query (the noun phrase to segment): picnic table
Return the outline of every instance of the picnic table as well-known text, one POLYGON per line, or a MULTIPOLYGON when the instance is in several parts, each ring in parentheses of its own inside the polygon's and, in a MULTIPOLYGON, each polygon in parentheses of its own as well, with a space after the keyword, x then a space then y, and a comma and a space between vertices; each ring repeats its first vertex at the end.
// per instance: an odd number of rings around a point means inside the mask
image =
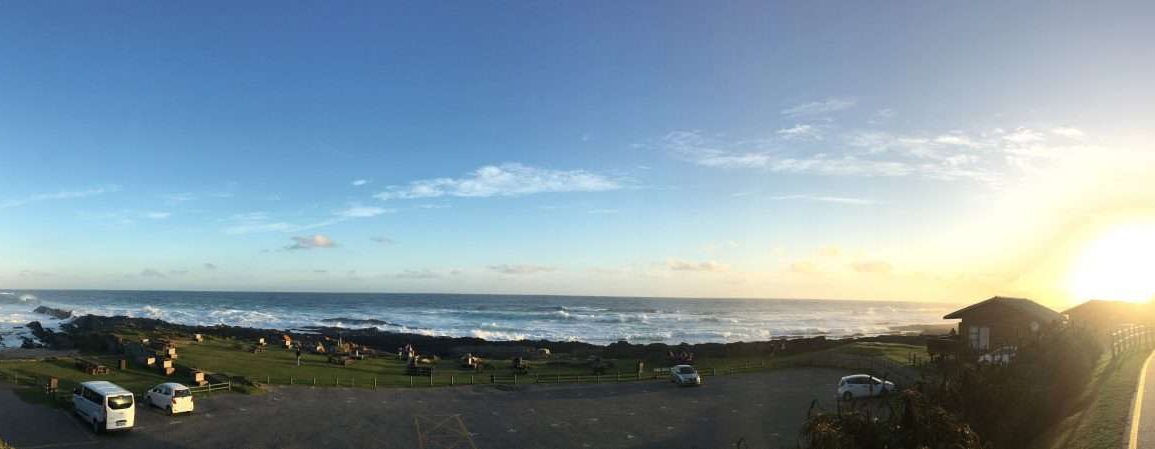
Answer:
POLYGON ((76 367, 82 371, 90 375, 99 375, 108 374, 109 370, 107 367, 97 362, 90 360, 81 358, 77 358, 75 364, 76 367))

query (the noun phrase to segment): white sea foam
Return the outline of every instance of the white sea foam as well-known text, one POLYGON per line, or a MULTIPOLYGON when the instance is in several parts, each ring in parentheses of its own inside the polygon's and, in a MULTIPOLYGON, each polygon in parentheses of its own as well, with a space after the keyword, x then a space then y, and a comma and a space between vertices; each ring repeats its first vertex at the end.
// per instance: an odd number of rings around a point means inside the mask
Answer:
POLYGON ((452 295, 375 295, 161 292, 16 292, 0 297, 0 326, 8 326, 4 344, 20 343, 10 335, 12 328, 37 319, 47 326, 59 326, 58 321, 30 311, 35 307, 28 301, 2 300, 16 296, 38 297, 45 306, 74 310, 76 315, 91 314, 153 318, 183 324, 241 326, 298 330, 312 326, 366 327, 356 322, 333 322, 334 317, 356 320, 375 319, 389 323, 375 326, 381 330, 437 336, 477 337, 495 340, 539 339, 584 341, 603 344, 623 339, 638 343, 693 343, 767 340, 773 338, 823 335, 830 337, 892 333, 894 327, 915 324, 941 323, 941 316, 952 309, 951 305, 840 301, 741 300, 698 300, 623 298, 545 297, 538 298, 452 295))

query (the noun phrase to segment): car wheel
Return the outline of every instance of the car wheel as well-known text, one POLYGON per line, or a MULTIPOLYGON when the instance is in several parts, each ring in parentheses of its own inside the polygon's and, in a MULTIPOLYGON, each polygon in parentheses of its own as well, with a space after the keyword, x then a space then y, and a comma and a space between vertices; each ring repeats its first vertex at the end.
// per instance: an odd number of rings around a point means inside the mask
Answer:
POLYGON ((94 433, 99 434, 101 433, 102 427, 98 421, 94 419, 92 422, 92 425, 94 433))
POLYGON ((853 400, 853 396, 851 392, 847 391, 849 392, 845 392, 842 397, 844 401, 849 401, 853 400))

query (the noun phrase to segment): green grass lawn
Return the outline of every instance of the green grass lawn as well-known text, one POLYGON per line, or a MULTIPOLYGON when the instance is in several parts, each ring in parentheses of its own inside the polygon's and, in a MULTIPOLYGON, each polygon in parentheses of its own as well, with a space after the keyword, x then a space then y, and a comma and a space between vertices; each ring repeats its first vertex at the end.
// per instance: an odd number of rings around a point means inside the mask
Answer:
MULTIPOLYGON (((272 346, 259 353, 250 352, 251 343, 227 338, 209 338, 203 342, 178 341, 178 368, 191 368, 243 378, 258 384, 335 386, 368 388, 441 386, 489 383, 492 376, 504 377, 507 382, 514 373, 508 360, 490 360, 486 369, 479 371, 461 369, 456 359, 436 360, 432 385, 428 377, 412 377, 405 375, 405 363, 388 354, 357 361, 347 367, 329 363, 325 355, 303 353, 301 366, 297 365, 294 351, 272 346)), ((10 382, 14 376, 30 387, 17 391, 28 401, 47 401, 39 388, 49 376, 60 378, 60 392, 68 392, 80 382, 91 380, 108 380, 140 394, 157 383, 169 381, 188 383, 187 369, 180 369, 174 377, 165 377, 157 370, 130 365, 126 370, 115 369, 120 356, 84 356, 98 359, 111 369, 108 375, 91 376, 76 369, 72 357, 33 362, 0 362, 0 377, 10 382)), ((694 363, 703 373, 723 375, 791 366, 790 360, 807 354, 784 357, 749 356, 740 357, 698 358, 694 363)), ((556 355, 552 359, 532 361, 528 375, 519 375, 519 382, 551 382, 565 376, 593 376, 593 370, 588 360, 556 355)), ((905 363, 910 352, 925 351, 924 347, 881 343, 856 343, 827 350, 862 355, 884 357, 905 363)), ((637 380, 636 360, 606 360, 610 365, 596 381, 637 380)), ((654 368, 667 368, 667 364, 647 362, 642 378, 665 378, 665 374, 653 375, 654 368)), ((143 335, 125 335, 126 338, 138 338, 143 335)), ((260 392, 242 387, 241 391, 260 392)))
POLYGON ((885 358, 901 364, 908 364, 910 355, 913 353, 924 359, 928 357, 925 345, 912 345, 896 343, 868 342, 856 342, 851 344, 845 345, 828 350, 835 353, 841 353, 865 356, 875 356, 885 358))
POLYGON ((1080 401, 1087 406, 1080 412, 1064 420, 1052 431, 1044 435, 1036 447, 1042 449, 1078 448, 1091 449, 1114 449, 1123 447, 1127 436, 1125 431, 1129 418, 1132 398, 1137 388, 1138 379, 1148 354, 1142 351, 1135 351, 1113 362, 1110 353, 1104 354, 1096 368, 1093 379, 1081 395, 1080 401))

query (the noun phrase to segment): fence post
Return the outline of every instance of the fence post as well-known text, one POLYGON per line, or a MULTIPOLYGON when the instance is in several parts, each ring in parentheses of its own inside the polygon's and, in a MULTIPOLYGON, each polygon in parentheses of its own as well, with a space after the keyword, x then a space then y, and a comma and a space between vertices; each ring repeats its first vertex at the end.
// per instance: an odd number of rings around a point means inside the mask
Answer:
POLYGON ((450 377, 450 386, 454 386, 455 384, 455 377, 456 376, 452 375, 450 377))
POLYGON ((474 385, 474 375, 470 375, 470 385, 474 385))
POLYGON ((290 385, 294 385, 294 377, 292 376, 290 376, 290 385))
POLYGON ((516 385, 517 385, 517 376, 516 372, 513 376, 513 384, 516 385))
POLYGON ((495 380, 495 375, 491 374, 490 378, 491 382, 491 384, 496 383, 495 380))
POLYGON ((271 376, 266 375, 266 386, 271 385, 271 376))
POLYGON ((377 387, 377 378, 375 375, 373 378, 373 388, 376 389, 377 387))
POLYGON ((316 382, 317 382, 315 375, 312 379, 312 385, 315 386, 316 386, 316 382))
POLYGON ((339 376, 335 376, 335 386, 339 386, 339 376))
POLYGON ((429 381, 429 386, 434 386, 434 376, 432 372, 430 372, 429 381))

